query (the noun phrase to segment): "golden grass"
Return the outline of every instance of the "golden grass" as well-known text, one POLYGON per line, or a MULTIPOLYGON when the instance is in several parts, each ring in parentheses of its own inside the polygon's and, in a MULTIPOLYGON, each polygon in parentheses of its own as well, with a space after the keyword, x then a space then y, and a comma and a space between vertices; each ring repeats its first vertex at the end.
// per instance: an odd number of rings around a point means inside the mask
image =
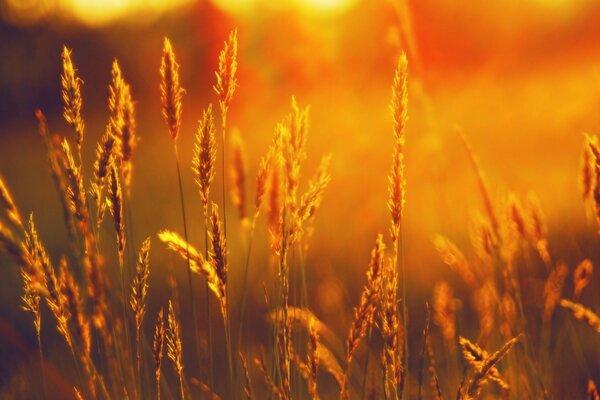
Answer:
POLYGON ((61 77, 62 89, 62 96, 64 104, 64 112, 63 116, 65 120, 71 127, 75 133, 75 141, 79 150, 81 150, 84 136, 84 121, 81 112, 83 101, 82 102, 81 88, 83 81, 77 76, 77 72, 71 58, 71 51, 65 45, 62 52, 62 62, 63 72, 61 77))
MULTIPOLYGON (((241 134, 232 134, 229 152, 226 145, 228 111, 237 85, 237 31, 233 30, 220 53, 214 88, 221 113, 223 202, 218 206, 210 189, 215 180, 217 152, 215 118, 210 104, 203 110, 197 127, 191 166, 198 188, 206 237, 203 252, 190 241, 177 144, 178 136, 188 128, 182 126, 183 93, 175 54, 169 40, 165 38, 160 70, 160 95, 162 111, 175 152, 184 236, 168 229, 158 232, 159 240, 186 262, 191 303, 180 305, 179 289, 172 275, 171 298, 148 327, 146 314, 152 314, 150 281, 151 267, 149 237, 142 242, 137 260, 127 261, 127 250, 134 249, 129 202, 137 137, 134 101, 118 61, 114 60, 109 88, 108 127, 97 146, 91 182, 86 182, 81 154, 83 145, 82 84, 67 48, 62 49, 64 119, 75 133, 76 156, 72 150, 72 140, 51 134, 41 110, 36 113, 50 171, 61 201, 71 252, 55 267, 31 216, 25 224, 4 180, 0 178, 0 248, 16 261, 23 281, 22 308, 30 314, 38 342, 41 367, 45 364, 42 348, 44 302, 49 308, 55 326, 81 374, 71 382, 76 399, 152 398, 305 398, 380 398, 391 399, 428 398, 443 399, 442 391, 457 391, 457 400, 500 396, 508 398, 549 398, 553 380, 542 364, 554 337, 552 321, 572 317, 555 309, 557 305, 600 333, 600 317, 586 303, 593 270, 591 258, 584 258, 572 273, 567 263, 553 261, 545 218, 538 197, 530 192, 525 202, 515 193, 493 197, 474 151, 460 133, 477 177, 485 214, 475 216, 470 234, 475 256, 462 251, 449 237, 437 234, 432 242, 442 261, 461 279, 456 282, 445 278, 434 285, 419 345, 413 344, 409 324, 420 324, 418 317, 409 320, 404 255, 403 221, 406 201, 405 150, 408 115, 409 75, 407 55, 400 54, 392 82, 391 114, 393 137, 392 160, 386 205, 391 223, 388 235, 377 234, 366 271, 366 280, 346 334, 319 319, 306 276, 315 272, 308 257, 315 218, 332 178, 330 170, 331 155, 325 155, 311 178, 305 178, 310 108, 291 100, 291 112, 275 128, 273 140, 257 167, 254 203, 248 210, 250 164, 245 157, 241 134), (251 288, 263 288, 269 327, 259 357, 243 329, 245 304, 251 288), (207 323, 199 329, 191 280, 203 279, 217 301, 223 324, 214 330, 224 336, 224 349, 212 348, 211 301, 207 301, 207 323), (258 263, 261 282, 248 282, 252 243, 264 202, 270 254, 258 263), (234 204, 241 222, 242 256, 229 253, 239 245, 235 236, 227 236, 227 202, 234 204), (105 207, 111 215, 117 240, 100 244, 105 207), (214 353, 228 363, 228 381, 221 362, 207 368, 202 363, 214 353), (225 165, 231 169, 231 197, 226 197, 225 165), (120 273, 122 292, 113 290, 113 272, 120 273), (112 268, 109 249, 117 250, 119 269, 112 268), (175 372, 162 368, 165 348, 175 372), (240 321, 238 338, 233 336, 231 325, 236 316, 240 321), (191 358, 183 352, 192 346, 199 352, 191 358), (135 327, 135 348, 127 333, 135 327), (191 336, 196 346, 184 345, 184 339, 191 336), (241 292, 235 274, 243 272, 241 292), (564 286, 573 272, 573 286, 564 286), (186 332, 191 318, 194 334, 186 332), (424 385, 426 372, 430 375, 430 385, 424 385), (469 301, 458 300, 465 291, 469 301), (248 366, 245 354, 255 363, 248 366), (206 332, 207 344, 199 332, 206 332)), ((600 148, 595 137, 586 135, 580 180, 584 201, 591 204, 600 221, 600 148)), ((594 382, 588 380, 588 399, 599 398, 594 382)), ((576 346, 576 338, 567 337, 576 346)))
POLYGON ((173 141, 176 142, 180 130, 182 109, 182 97, 185 90, 180 86, 179 77, 179 65, 177 62, 169 39, 165 38, 163 52, 161 67, 160 71, 162 80, 160 85, 163 116, 168 126, 169 133, 173 141))

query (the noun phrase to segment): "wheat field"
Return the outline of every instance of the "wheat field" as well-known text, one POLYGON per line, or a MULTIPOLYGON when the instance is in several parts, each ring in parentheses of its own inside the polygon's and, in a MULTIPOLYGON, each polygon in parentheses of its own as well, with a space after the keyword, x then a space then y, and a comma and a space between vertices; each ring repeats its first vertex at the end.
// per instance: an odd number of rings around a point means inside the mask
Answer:
POLYGON ((2 284, 0 397, 9 399, 600 399, 600 300, 598 236, 600 234, 600 143, 589 117, 582 117, 585 132, 569 132, 567 139, 544 138, 529 161, 539 166, 534 170, 512 161, 501 146, 482 155, 477 148, 494 137, 480 138, 457 121, 441 129, 434 103, 440 98, 428 94, 406 4, 394 1, 386 10, 396 16, 400 39, 387 49, 378 95, 336 89, 332 102, 305 103, 311 95, 277 97, 275 109, 260 111, 260 79, 243 62, 258 62, 243 55, 252 32, 232 24, 210 43, 215 49, 197 83, 189 72, 190 56, 180 35, 178 41, 162 34, 142 46, 154 60, 143 62, 144 72, 113 57, 97 62, 107 68, 103 77, 66 42, 51 58, 60 107, 30 109, 31 150, 3 138, 0 163, 0 258, 6 283, 2 284), (337 104, 342 93, 363 110, 353 131, 353 119, 319 105, 337 104), (496 179, 507 171, 552 188, 538 194, 524 184, 528 179, 496 179), (318 123, 336 129, 346 147, 333 145, 318 123), (87 96, 99 97, 97 88, 108 77, 102 108, 88 104, 87 96), (382 141, 374 155, 358 151, 371 141, 382 141), (19 180, 18 166, 26 164, 31 178, 19 180), (135 73, 154 77, 144 89, 135 73), (553 148, 563 159, 543 155, 543 148, 553 148), (333 150, 355 146, 353 157, 333 150), (430 132, 445 131, 444 142, 430 132), (269 133, 259 136, 251 132, 259 127, 269 133), (431 148, 438 148, 442 158, 435 160, 431 148))

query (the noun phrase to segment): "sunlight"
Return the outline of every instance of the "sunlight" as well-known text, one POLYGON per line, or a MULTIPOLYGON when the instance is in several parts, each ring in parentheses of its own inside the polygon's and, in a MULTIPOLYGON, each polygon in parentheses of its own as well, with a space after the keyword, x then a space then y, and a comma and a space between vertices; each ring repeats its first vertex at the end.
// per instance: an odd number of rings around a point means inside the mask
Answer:
POLYGON ((126 18, 132 22, 142 22, 152 19, 164 12, 192 2, 192 0, 59 0, 55 1, 43 0, 5 0, 2 10, 5 18, 14 22, 25 25, 34 23, 44 17, 55 15, 72 18, 89 25, 102 25, 119 19, 126 18))

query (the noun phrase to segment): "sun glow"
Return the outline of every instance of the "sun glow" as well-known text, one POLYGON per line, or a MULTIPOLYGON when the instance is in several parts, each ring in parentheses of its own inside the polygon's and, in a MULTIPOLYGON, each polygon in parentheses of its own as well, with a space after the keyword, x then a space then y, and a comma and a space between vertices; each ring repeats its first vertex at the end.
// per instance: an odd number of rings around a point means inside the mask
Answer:
POLYGON ((89 25, 102 25, 126 17, 128 21, 141 22, 151 20, 164 12, 192 2, 192 0, 55 0, 0 0, 2 17, 17 24, 28 25, 47 17, 58 15, 62 17, 72 18, 89 25))
POLYGON ((348 10, 358 2, 358 0, 213 0, 214 4, 221 9, 231 13, 238 14, 250 11, 274 10, 289 9, 307 12, 320 13, 342 13, 348 10))

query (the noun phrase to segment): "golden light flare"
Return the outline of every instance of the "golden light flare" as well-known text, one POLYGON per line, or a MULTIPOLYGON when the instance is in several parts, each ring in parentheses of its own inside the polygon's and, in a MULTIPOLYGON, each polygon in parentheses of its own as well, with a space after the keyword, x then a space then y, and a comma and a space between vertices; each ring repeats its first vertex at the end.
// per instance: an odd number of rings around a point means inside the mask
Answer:
POLYGON ((271 11, 288 10, 318 14, 340 14, 349 10, 359 2, 359 0, 212 0, 213 4, 222 10, 234 14, 242 14, 254 11, 262 11, 267 10, 271 11))
POLYGON ((97 26, 106 24, 119 19, 125 19, 129 22, 145 22, 150 21, 165 12, 193 2, 192 0, 0 0, 2 18, 18 25, 30 25, 44 19, 57 16, 75 19, 87 25, 97 26))

